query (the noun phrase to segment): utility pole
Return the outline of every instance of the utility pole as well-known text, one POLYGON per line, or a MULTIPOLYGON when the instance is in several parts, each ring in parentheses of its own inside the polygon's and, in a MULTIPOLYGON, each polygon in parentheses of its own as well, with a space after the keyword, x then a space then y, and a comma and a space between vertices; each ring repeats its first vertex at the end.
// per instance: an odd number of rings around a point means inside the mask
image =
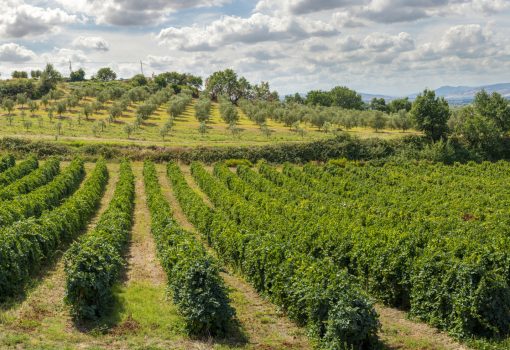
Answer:
POLYGON ((141 74, 144 75, 143 68, 143 64, 141 60, 140 61, 141 74))
POLYGON ((69 67, 70 73, 71 75, 73 71, 72 70, 72 64, 70 59, 69 61, 69 67))

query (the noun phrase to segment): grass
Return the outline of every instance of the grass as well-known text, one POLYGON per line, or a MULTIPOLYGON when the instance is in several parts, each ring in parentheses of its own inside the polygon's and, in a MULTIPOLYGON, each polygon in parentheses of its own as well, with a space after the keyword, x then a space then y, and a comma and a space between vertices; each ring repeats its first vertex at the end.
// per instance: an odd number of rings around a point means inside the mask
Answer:
MULTIPOLYGON (((135 120, 136 109, 139 103, 133 105, 122 116, 112 123, 108 123, 108 108, 112 105, 111 101, 106 103, 104 109, 85 119, 82 104, 91 102, 95 99, 89 98, 83 99, 80 105, 62 114, 62 119, 55 112, 53 119, 49 118, 47 112, 41 104, 32 114, 25 106, 22 110, 18 105, 12 114, 12 122, 8 120, 6 111, 0 115, 0 136, 14 136, 32 139, 53 140, 64 143, 79 141, 90 143, 155 145, 172 147, 219 146, 238 146, 261 145, 286 142, 301 142, 322 139, 332 137, 333 133, 324 133, 309 125, 301 125, 307 131, 303 137, 283 125, 268 119, 268 125, 271 131, 271 137, 265 136, 257 125, 249 119, 239 110, 240 114, 239 127, 241 131, 239 136, 233 136, 220 116, 218 104, 212 103, 211 117, 208 123, 208 131, 204 136, 198 132, 199 124, 195 117, 194 110, 194 101, 187 107, 185 112, 176 121, 174 127, 169 135, 163 139, 160 134, 160 129, 168 119, 167 109, 168 103, 161 106, 140 128, 128 137, 124 130, 125 125, 132 124, 135 120), (105 121, 105 129, 95 134, 92 130, 100 121, 105 121), (57 125, 61 126, 60 134, 57 138, 57 125)), ((394 138, 417 133, 412 131, 404 133, 394 130, 383 130, 377 133, 370 129, 364 128, 355 128, 347 131, 351 134, 364 138, 373 137, 394 138)))

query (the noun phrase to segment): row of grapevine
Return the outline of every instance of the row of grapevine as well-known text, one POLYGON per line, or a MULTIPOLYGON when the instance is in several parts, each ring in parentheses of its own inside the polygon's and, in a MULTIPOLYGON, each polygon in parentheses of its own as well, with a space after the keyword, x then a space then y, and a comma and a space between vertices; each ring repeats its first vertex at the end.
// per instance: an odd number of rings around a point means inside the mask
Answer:
POLYGON ((47 211, 39 219, 31 218, 19 221, 10 226, 0 229, 0 300, 13 295, 20 290, 31 275, 36 272, 46 261, 57 253, 63 242, 70 241, 85 228, 87 223, 96 210, 108 179, 108 173, 105 160, 99 160, 94 169, 81 188, 77 191, 60 206, 51 211, 47 211))
POLYGON ((15 157, 9 154, 1 157, 0 158, 0 173, 1 173, 15 165, 15 157))
POLYGON ((57 159, 51 158, 46 161, 40 168, 32 172, 28 175, 14 182, 0 190, 0 200, 12 200, 14 197, 25 194, 51 181, 60 171, 60 163, 57 159))
POLYGON ((0 208, 0 226, 8 225, 23 218, 41 215, 44 210, 50 209, 60 204, 63 199, 75 191, 83 180, 85 173, 83 160, 77 158, 60 174, 49 183, 29 193, 16 198, 3 204, 0 208))
POLYGON ((0 186, 6 186, 20 178, 26 175, 35 169, 39 166, 38 160, 32 156, 20 163, 8 168, 8 169, 0 174, 0 186))
POLYGON ((167 275, 174 302, 185 319, 188 332, 192 334, 205 335, 222 335, 227 331, 235 314, 234 309, 230 306, 227 290, 219 274, 219 267, 214 258, 210 256, 192 234, 182 229, 173 218, 171 209, 161 190, 154 164, 147 161, 144 165, 144 178, 148 204, 151 215, 151 230, 155 239, 159 258, 167 275))
POLYGON ((506 210, 508 190, 506 179, 494 180, 509 170, 506 164, 485 164, 456 167, 420 164, 415 166, 360 167, 355 165, 325 171, 309 164, 304 172, 291 165, 285 165, 279 181, 266 169, 262 169, 262 174, 283 188, 298 195, 311 191, 317 191, 312 201, 315 207, 336 208, 323 214, 315 210, 313 227, 322 226, 320 231, 304 225, 303 229, 319 238, 308 244, 337 248, 329 251, 321 248, 321 253, 329 256, 360 279, 372 295, 391 305, 410 309, 412 314, 459 337, 482 336, 493 337, 508 335, 510 331, 510 289, 507 220, 502 210, 506 210), (332 194, 329 198, 319 195, 329 186, 332 194))
POLYGON ((112 289, 118 278, 120 272, 125 263, 123 252, 129 237, 129 232, 132 225, 132 217, 134 205, 134 176, 129 161, 123 161, 120 166, 120 176, 112 199, 107 209, 101 216, 93 232, 86 235, 79 241, 74 243, 67 252, 64 258, 66 278, 66 300, 71 306, 71 313, 75 318, 80 319, 94 320, 102 316, 110 310, 113 299, 112 289))
MULTIPOLYGON (((378 327, 377 315, 353 279, 343 270, 336 267, 331 259, 318 259, 295 250, 287 232, 281 227, 278 231, 266 229, 273 218, 261 212, 237 195, 232 193, 213 177, 199 163, 192 163, 192 174, 199 185, 208 195, 216 206, 211 218, 209 228, 204 232, 212 246, 216 249, 224 261, 243 273, 259 292, 267 294, 273 302, 285 309, 291 318, 301 324, 307 325, 311 334, 323 348, 349 349, 373 344, 378 327)), ((188 186, 175 165, 170 165, 169 171, 175 188, 181 188, 178 198, 187 214, 197 227, 207 226, 199 220, 208 220, 207 208, 202 205, 187 206, 188 201, 199 202, 197 195, 188 186), (200 216, 199 210, 204 211, 200 216)))

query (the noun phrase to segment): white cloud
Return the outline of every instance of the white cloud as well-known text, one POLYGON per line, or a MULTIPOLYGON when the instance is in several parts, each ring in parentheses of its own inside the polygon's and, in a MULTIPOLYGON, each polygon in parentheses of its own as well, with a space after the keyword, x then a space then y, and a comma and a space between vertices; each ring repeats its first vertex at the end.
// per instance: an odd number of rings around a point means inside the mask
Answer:
POLYGON ((306 21, 297 18, 285 17, 274 17, 258 13, 256 13, 248 18, 244 18, 233 16, 225 16, 204 27, 197 26, 178 28, 172 27, 161 30, 158 36, 157 36, 161 43, 184 50, 195 51, 204 51, 216 49, 222 46, 236 43, 251 44, 272 41, 301 40, 312 37, 325 37, 337 34, 339 32, 331 25, 321 21, 314 21, 310 20, 306 21))
POLYGON ((46 34, 56 31, 61 26, 79 21, 77 16, 69 14, 61 9, 55 8, 46 8, 29 5, 23 2, 12 0, 2 0, 0 4, 3 10, 0 14, 0 36, 8 38, 19 38, 27 36, 46 34))
POLYGON ((107 51, 109 50, 109 45, 107 41, 100 37, 90 36, 80 36, 74 39, 72 43, 73 47, 84 50, 107 51))
POLYGON ((34 52, 24 47, 14 43, 8 43, 6 44, 0 45, 0 62, 24 62, 32 60, 35 56, 34 52))
POLYGON ((231 2, 231 0, 153 0, 149 1, 131 0, 57 0, 63 7, 71 11, 84 14, 94 18, 97 23, 102 24, 108 24, 120 26, 131 26, 154 25, 158 24, 165 20, 169 14, 182 9, 221 6, 231 2))

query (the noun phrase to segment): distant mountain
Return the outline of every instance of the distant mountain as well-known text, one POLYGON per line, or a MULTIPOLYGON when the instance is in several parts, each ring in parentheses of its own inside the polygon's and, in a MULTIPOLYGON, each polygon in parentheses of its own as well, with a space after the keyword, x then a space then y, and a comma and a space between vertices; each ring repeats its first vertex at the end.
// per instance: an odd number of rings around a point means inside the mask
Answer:
POLYGON ((360 93, 361 96, 363 101, 368 103, 374 98, 383 98, 388 102, 397 98, 397 97, 385 95, 374 94, 360 93))
MULTIPOLYGON (((443 97, 451 104, 455 104, 459 105, 468 104, 472 102, 476 93, 484 89, 489 93, 497 92, 504 96, 505 98, 510 99, 510 83, 500 83, 502 84, 497 84, 474 87, 464 86, 444 86, 439 88, 435 90, 436 95, 443 97)), ((414 99, 418 94, 409 95, 410 99, 414 99)))

